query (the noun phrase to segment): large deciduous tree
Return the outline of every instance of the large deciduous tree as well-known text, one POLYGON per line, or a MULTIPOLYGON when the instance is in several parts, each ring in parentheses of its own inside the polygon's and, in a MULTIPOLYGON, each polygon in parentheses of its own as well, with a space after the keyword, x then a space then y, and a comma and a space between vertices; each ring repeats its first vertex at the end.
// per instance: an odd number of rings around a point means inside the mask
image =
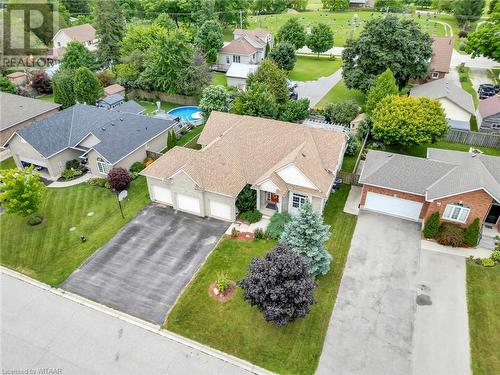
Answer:
POLYGON ((387 144, 397 144, 408 146, 437 142, 447 131, 448 126, 443 109, 438 101, 423 97, 410 97, 388 96, 374 109, 372 116, 373 123, 372 134, 373 138, 387 144))
POLYGON ((359 112, 360 109, 357 103, 351 100, 341 102, 333 103, 329 103, 325 106, 323 110, 323 114, 328 122, 335 124, 349 124, 356 116, 359 112))
POLYGON ((72 41, 67 44, 63 57, 61 61, 61 67, 65 69, 75 70, 81 67, 85 67, 93 71, 97 70, 98 66, 97 60, 93 53, 88 50, 82 43, 76 41, 72 41))
POLYGON ((83 67, 76 70, 74 78, 74 84, 73 88, 74 92, 75 100, 80 103, 85 103, 89 105, 95 105, 96 101, 102 96, 103 92, 100 82, 96 76, 88 69, 83 67))
POLYGON ((343 61, 343 70, 342 74, 347 87, 359 89, 366 92, 372 84, 376 77, 389 67, 393 73, 400 88, 404 87, 410 78, 422 78, 427 74, 429 61, 432 56, 432 40, 430 36, 420 30, 420 26, 412 20, 399 18, 393 15, 388 16, 368 21, 359 38, 355 40, 348 40, 342 55, 343 61))
POLYGON ((204 89, 200 100, 199 105, 200 109, 205 113, 207 117, 213 111, 220 111, 225 112, 228 110, 228 106, 229 98, 227 90, 221 85, 214 86, 209 86, 204 89))
POLYGON ((219 22, 215 20, 209 20, 203 23, 203 24, 198 30, 195 37, 195 44, 205 56, 206 61, 209 63, 213 63, 217 60, 218 52, 223 45, 223 37, 222 28, 219 22))
POLYGON ((293 45, 297 49, 301 48, 305 45, 306 41, 306 34, 304 26, 299 22, 297 18, 291 18, 282 25, 278 31, 277 38, 279 42, 287 42, 293 45))
POLYGON ((465 47, 465 51, 472 54, 473 57, 481 55, 492 59, 500 63, 500 3, 497 3, 494 10, 491 14, 490 20, 486 21, 480 26, 478 30, 468 35, 468 38, 465 47))
POLYGON ((252 84, 252 87, 241 93, 234 100, 232 108, 232 112, 242 115, 247 115, 268 118, 276 119, 278 115, 278 106, 275 97, 265 84, 260 83, 252 84))
POLYGON ((470 22, 478 20, 481 16, 483 11, 484 5, 484 0, 455 0, 453 3, 453 13, 463 30, 464 29, 468 29, 470 22))
POLYGON ((397 95, 399 91, 396 80, 391 70, 388 68, 376 78, 374 82, 370 88, 368 92, 365 109, 368 114, 371 114, 375 108, 386 96, 393 95, 397 95))
POLYGON ((268 56, 271 60, 275 62, 278 67, 284 70, 289 71, 293 70, 295 62, 296 62, 295 47, 291 44, 287 42, 280 42, 274 47, 272 51, 269 52, 268 56))
POLYGON ((319 54, 325 52, 333 47, 333 34, 329 26, 323 23, 319 23, 312 27, 311 32, 307 37, 306 42, 309 49, 313 52, 318 54, 318 60, 319 58, 319 54))
POLYGON ((308 261, 284 245, 279 244, 262 258, 254 258, 251 262, 246 277, 238 281, 238 285, 243 289, 245 299, 252 305, 257 306, 264 315, 264 319, 280 327, 298 318, 306 316, 310 310, 310 306, 314 303, 314 290, 316 283, 308 274, 308 261))
POLYGON ((99 62, 104 66, 108 67, 114 64, 118 63, 120 57, 119 44, 123 36, 125 23, 121 8, 117 0, 96 0, 94 13, 96 20, 96 33, 98 40, 98 49, 97 54, 99 62))
POLYGON ((260 83, 266 86, 268 90, 272 93, 278 106, 283 106, 289 99, 289 93, 286 73, 281 69, 272 61, 265 59, 255 72, 249 75, 246 84, 248 89, 252 89, 253 86, 260 83))
POLYGON ((349 0, 321 0, 323 5, 323 8, 333 11, 339 10, 346 9, 349 7, 349 0))
POLYGON ((290 222, 285 225, 285 229, 280 238, 280 242, 285 244, 302 256, 309 260, 309 274, 313 277, 326 274, 329 270, 332 257, 325 248, 324 242, 329 239, 330 235, 329 230, 330 226, 323 224, 323 219, 320 214, 314 212, 311 204, 308 200, 302 207, 297 215, 290 222))
POLYGON ((65 69, 60 69, 54 76, 52 80, 52 86, 54 97, 54 102, 61 104, 62 108, 67 108, 75 104, 74 85, 74 71, 65 69))

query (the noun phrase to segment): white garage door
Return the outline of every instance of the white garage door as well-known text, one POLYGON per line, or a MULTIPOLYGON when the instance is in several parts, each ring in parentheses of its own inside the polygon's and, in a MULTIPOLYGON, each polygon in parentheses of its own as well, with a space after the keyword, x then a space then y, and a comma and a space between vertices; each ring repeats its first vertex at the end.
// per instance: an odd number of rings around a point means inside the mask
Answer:
POLYGON ((231 213, 231 206, 228 204, 212 200, 209 200, 210 215, 219 218, 227 220, 232 220, 231 213))
POLYGON ((198 198, 193 197, 181 194, 177 194, 177 205, 179 209, 198 214, 201 213, 200 204, 200 202, 198 198))
POLYGON ((172 199, 171 190, 167 188, 158 186, 153 186, 152 188, 153 196, 153 200, 166 204, 172 204, 172 199))
POLYGON ((365 203, 365 208, 371 210, 412 220, 418 221, 423 204, 418 202, 403 199, 386 195, 379 194, 368 191, 365 203))

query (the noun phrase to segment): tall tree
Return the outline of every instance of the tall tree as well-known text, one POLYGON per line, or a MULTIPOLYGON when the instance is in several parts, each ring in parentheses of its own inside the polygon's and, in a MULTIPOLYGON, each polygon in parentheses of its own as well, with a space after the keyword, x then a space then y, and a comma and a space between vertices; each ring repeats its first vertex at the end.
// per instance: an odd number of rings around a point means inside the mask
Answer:
POLYGON ((267 87, 267 86, 261 83, 256 83, 250 88, 247 87, 247 90, 240 93, 233 102, 232 111, 237 114, 277 119, 278 113, 278 107, 274 96, 267 87))
POLYGON ((215 0, 215 10, 216 14, 218 14, 220 22, 225 25, 236 25, 239 27, 247 25, 248 21, 247 21, 250 9, 253 2, 252 0, 234 0, 230 1, 224 0, 215 0))
POLYGON ((290 4, 290 0, 260 0, 253 3, 253 9, 260 13, 280 13, 287 9, 290 4))
POLYGON ((295 47, 291 44, 287 42, 280 42, 274 47, 272 51, 269 51, 268 58, 275 62, 277 66, 281 69, 288 71, 292 71, 297 58, 295 54, 295 47))
POLYGON ((285 225, 285 229, 280 238, 280 242, 285 244, 302 256, 309 260, 309 274, 313 277, 326 274, 329 270, 332 257, 325 248, 324 242, 329 239, 330 235, 329 230, 330 226, 323 224, 323 219, 320 214, 314 212, 311 204, 308 200, 300 210, 298 215, 294 216, 290 222, 285 225))
POLYGON ((228 93, 224 86, 220 85, 215 86, 209 86, 204 89, 200 100, 199 105, 200 109, 204 112, 207 117, 213 111, 220 111, 225 112, 228 110, 228 106, 229 98, 228 93))
POLYGON ((308 117, 310 112, 309 107, 309 103, 310 105, 309 99, 305 98, 304 99, 294 100, 289 100, 286 104, 284 108, 283 112, 280 117, 281 120, 291 122, 295 122, 299 123, 308 117))
POLYGON ((120 55, 119 50, 119 44, 123 36, 125 23, 121 8, 117 0, 96 0, 94 13, 96 20, 96 32, 98 40, 98 49, 97 54, 99 61, 103 66, 108 67, 119 62, 120 55))
POLYGON ((388 68, 382 73, 377 77, 374 83, 370 88, 368 92, 366 104, 365 109, 368 114, 371 114, 376 107, 386 96, 393 95, 397 95, 399 91, 396 80, 391 70, 388 68))
POLYGON ((80 103, 85 103, 89 105, 95 105, 96 101, 102 96, 103 92, 100 82, 96 76, 88 69, 83 67, 76 70, 74 78, 74 84, 73 88, 74 92, 75 100, 80 103))
POLYGON ((54 97, 54 102, 61 104, 62 108, 67 108, 75 104, 74 87, 74 71, 65 69, 60 69, 53 77, 52 81, 52 85, 54 97))
POLYGON ((76 17, 80 15, 84 15, 88 13, 89 13, 90 9, 88 2, 89 1, 73 0, 62 0, 62 3, 72 16, 76 17))
POLYGON ((313 52, 318 54, 318 60, 319 58, 319 54, 325 52, 333 47, 333 34, 329 26, 323 23, 319 23, 312 27, 311 32, 307 37, 306 43, 309 49, 313 52))
POLYGON ((291 18, 282 25, 278 31, 277 38, 279 42, 287 42, 293 45, 297 49, 301 48, 305 45, 306 41, 306 35, 304 26, 299 22, 297 18, 291 18))
POLYGON ((500 63, 500 3, 497 3, 495 9, 491 14, 490 20, 483 23, 478 30, 470 34, 469 35, 466 43, 465 50, 467 53, 471 53, 473 57, 481 55, 492 59, 500 63))
POLYGON ((88 50, 82 43, 76 41, 72 41, 67 44, 63 57, 61 61, 61 67, 65 69, 75 70, 81 67, 85 67, 93 71, 97 70, 98 64, 96 59, 93 53, 88 50))
POLYGON ((455 17, 461 26, 464 30, 468 29, 470 22, 478 20, 481 16, 483 11, 484 5, 484 0, 455 0, 453 4, 453 13, 455 17))
POLYGON ((430 143, 434 143, 442 137, 448 129, 448 124, 445 117, 444 111, 438 101, 423 97, 410 97, 386 96, 374 110, 372 116, 373 123, 372 134, 375 139, 387 144, 396 144, 408 146, 430 143))
POLYGON ((323 5, 323 8, 333 11, 345 9, 348 9, 349 5, 349 0, 321 0, 323 5))
POLYGON ((388 16, 368 21, 359 38, 348 40, 342 54, 343 62, 343 69, 342 74, 347 87, 359 89, 366 92, 379 74, 390 68, 394 75, 400 88, 404 87, 410 78, 423 78, 428 72, 428 62, 432 56, 432 40, 430 36, 420 30, 420 26, 412 20, 399 18, 393 15, 388 16))
POLYGON ((208 20, 199 28, 196 34, 195 39, 195 44, 205 56, 206 61, 209 63, 213 63, 217 61, 218 53, 220 49, 223 45, 223 37, 222 28, 219 22, 214 20, 208 20))
POLYGON ((265 85, 274 97, 278 106, 283 106, 289 99, 289 92, 287 84, 287 78, 286 73, 282 70, 273 62, 265 59, 255 72, 250 74, 246 81, 247 88, 251 89, 253 85, 260 83, 265 85))

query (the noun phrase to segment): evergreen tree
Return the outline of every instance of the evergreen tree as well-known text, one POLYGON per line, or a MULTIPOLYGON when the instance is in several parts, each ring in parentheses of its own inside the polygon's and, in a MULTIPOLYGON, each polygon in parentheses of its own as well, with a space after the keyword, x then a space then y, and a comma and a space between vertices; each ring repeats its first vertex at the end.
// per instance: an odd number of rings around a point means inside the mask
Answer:
POLYGON ((329 230, 330 226, 323 224, 323 220, 321 216, 313 211, 312 206, 310 202, 306 202, 302 207, 298 214, 290 222, 286 224, 283 234, 281 235, 280 242, 285 244, 295 251, 309 260, 309 274, 314 277, 326 274, 329 270, 332 257, 325 248, 324 243, 330 236, 329 230))
POLYGON ((95 75, 88 68, 83 67, 76 70, 75 74, 74 83, 74 96, 76 101, 80 103, 85 103, 89 105, 95 105, 97 100, 102 96, 103 92, 100 82, 95 75))
POLYGON ((64 69, 60 69, 54 76, 52 80, 52 86, 54 97, 54 102, 61 104, 62 108, 67 108, 75 104, 75 97, 73 88, 74 84, 74 75, 73 71, 64 69))
POLYGON ((377 105, 383 99, 387 96, 392 95, 397 95, 399 91, 396 80, 391 70, 388 68, 382 73, 377 77, 374 83, 370 88, 368 92, 367 99, 365 107, 367 113, 370 115, 377 105))
POLYGON ((175 133, 174 130, 169 130, 167 134, 167 151, 170 150, 176 146, 177 142, 177 138, 175 133))
POLYGON ((93 53, 88 50, 82 43, 76 41, 72 41, 67 44, 63 57, 61 61, 61 67, 65 69, 75 70, 81 67, 85 67, 93 71, 97 70, 98 64, 96 59, 93 53))
POLYGON ((119 3, 115 0, 96 0, 94 13, 96 20, 96 33, 99 40, 97 54, 99 61, 103 66, 107 67, 111 65, 116 64, 119 60, 120 55, 119 50, 119 45, 124 33, 124 18, 119 3))

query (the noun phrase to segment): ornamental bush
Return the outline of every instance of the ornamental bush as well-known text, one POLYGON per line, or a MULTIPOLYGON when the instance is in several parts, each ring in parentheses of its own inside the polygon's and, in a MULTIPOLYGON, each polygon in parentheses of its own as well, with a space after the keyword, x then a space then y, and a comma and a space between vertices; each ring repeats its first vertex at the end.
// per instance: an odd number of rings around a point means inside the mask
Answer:
POLYGON ((138 173, 144 169, 145 168, 145 164, 141 162, 137 161, 138 162, 134 162, 129 169, 130 172, 134 173, 138 173))
POLYGON ((252 211, 257 208, 256 207, 256 191, 250 188, 250 185, 246 185, 243 189, 239 194, 236 200, 235 204, 238 209, 241 212, 252 211))
POLYGON ((436 241, 440 244, 446 246, 458 247, 462 247, 465 243, 465 239, 464 232, 463 228, 455 224, 451 223, 443 223, 440 227, 438 233, 436 237, 436 241))
POLYGON ((330 103, 325 106, 323 110, 323 114, 328 122, 332 123, 345 124, 349 124, 356 116, 359 112, 359 106, 354 101, 348 100, 338 103, 330 103))
POLYGON ((465 230, 464 235, 465 243, 469 246, 474 247, 478 245, 480 234, 480 223, 479 218, 476 218, 465 230))
POLYGON ((500 262, 500 249, 497 249, 493 251, 491 255, 491 259, 496 262, 500 262))
POLYGON ((246 211, 241 214, 240 217, 242 220, 247 221, 250 223, 255 223, 261 220, 262 216, 262 214, 260 211, 256 210, 251 210, 253 211, 246 211))
POLYGON ((66 169, 79 169, 80 167, 80 162, 76 159, 71 159, 73 160, 68 160, 65 165, 66 169))
POLYGON ((483 259, 482 260, 482 265, 485 267, 491 267, 495 266, 495 261, 493 259, 489 258, 485 258, 483 259))
POLYGON ((108 172, 107 181, 112 189, 117 191, 121 191, 126 189, 130 182, 130 176, 128 172, 124 168, 120 167, 114 167, 108 172))
POLYGON ((440 223, 440 217, 439 212, 434 212, 434 213, 430 215, 428 219, 426 220, 423 232, 425 238, 429 239, 431 238, 435 238, 439 231, 440 223))
POLYGON ((285 225, 292 219, 291 215, 287 212, 282 213, 276 213, 271 217, 270 222, 266 230, 266 236, 274 240, 278 240, 282 234, 284 230, 285 225))
POLYGON ((251 305, 257 306, 264 316, 265 320, 271 322, 279 327, 283 326, 297 318, 303 317, 308 314, 310 307, 314 302, 314 289, 316 284, 308 273, 309 264, 307 260, 283 244, 279 244, 262 258, 256 258, 252 259, 245 278, 238 281, 238 285, 243 289, 243 296, 251 305))

